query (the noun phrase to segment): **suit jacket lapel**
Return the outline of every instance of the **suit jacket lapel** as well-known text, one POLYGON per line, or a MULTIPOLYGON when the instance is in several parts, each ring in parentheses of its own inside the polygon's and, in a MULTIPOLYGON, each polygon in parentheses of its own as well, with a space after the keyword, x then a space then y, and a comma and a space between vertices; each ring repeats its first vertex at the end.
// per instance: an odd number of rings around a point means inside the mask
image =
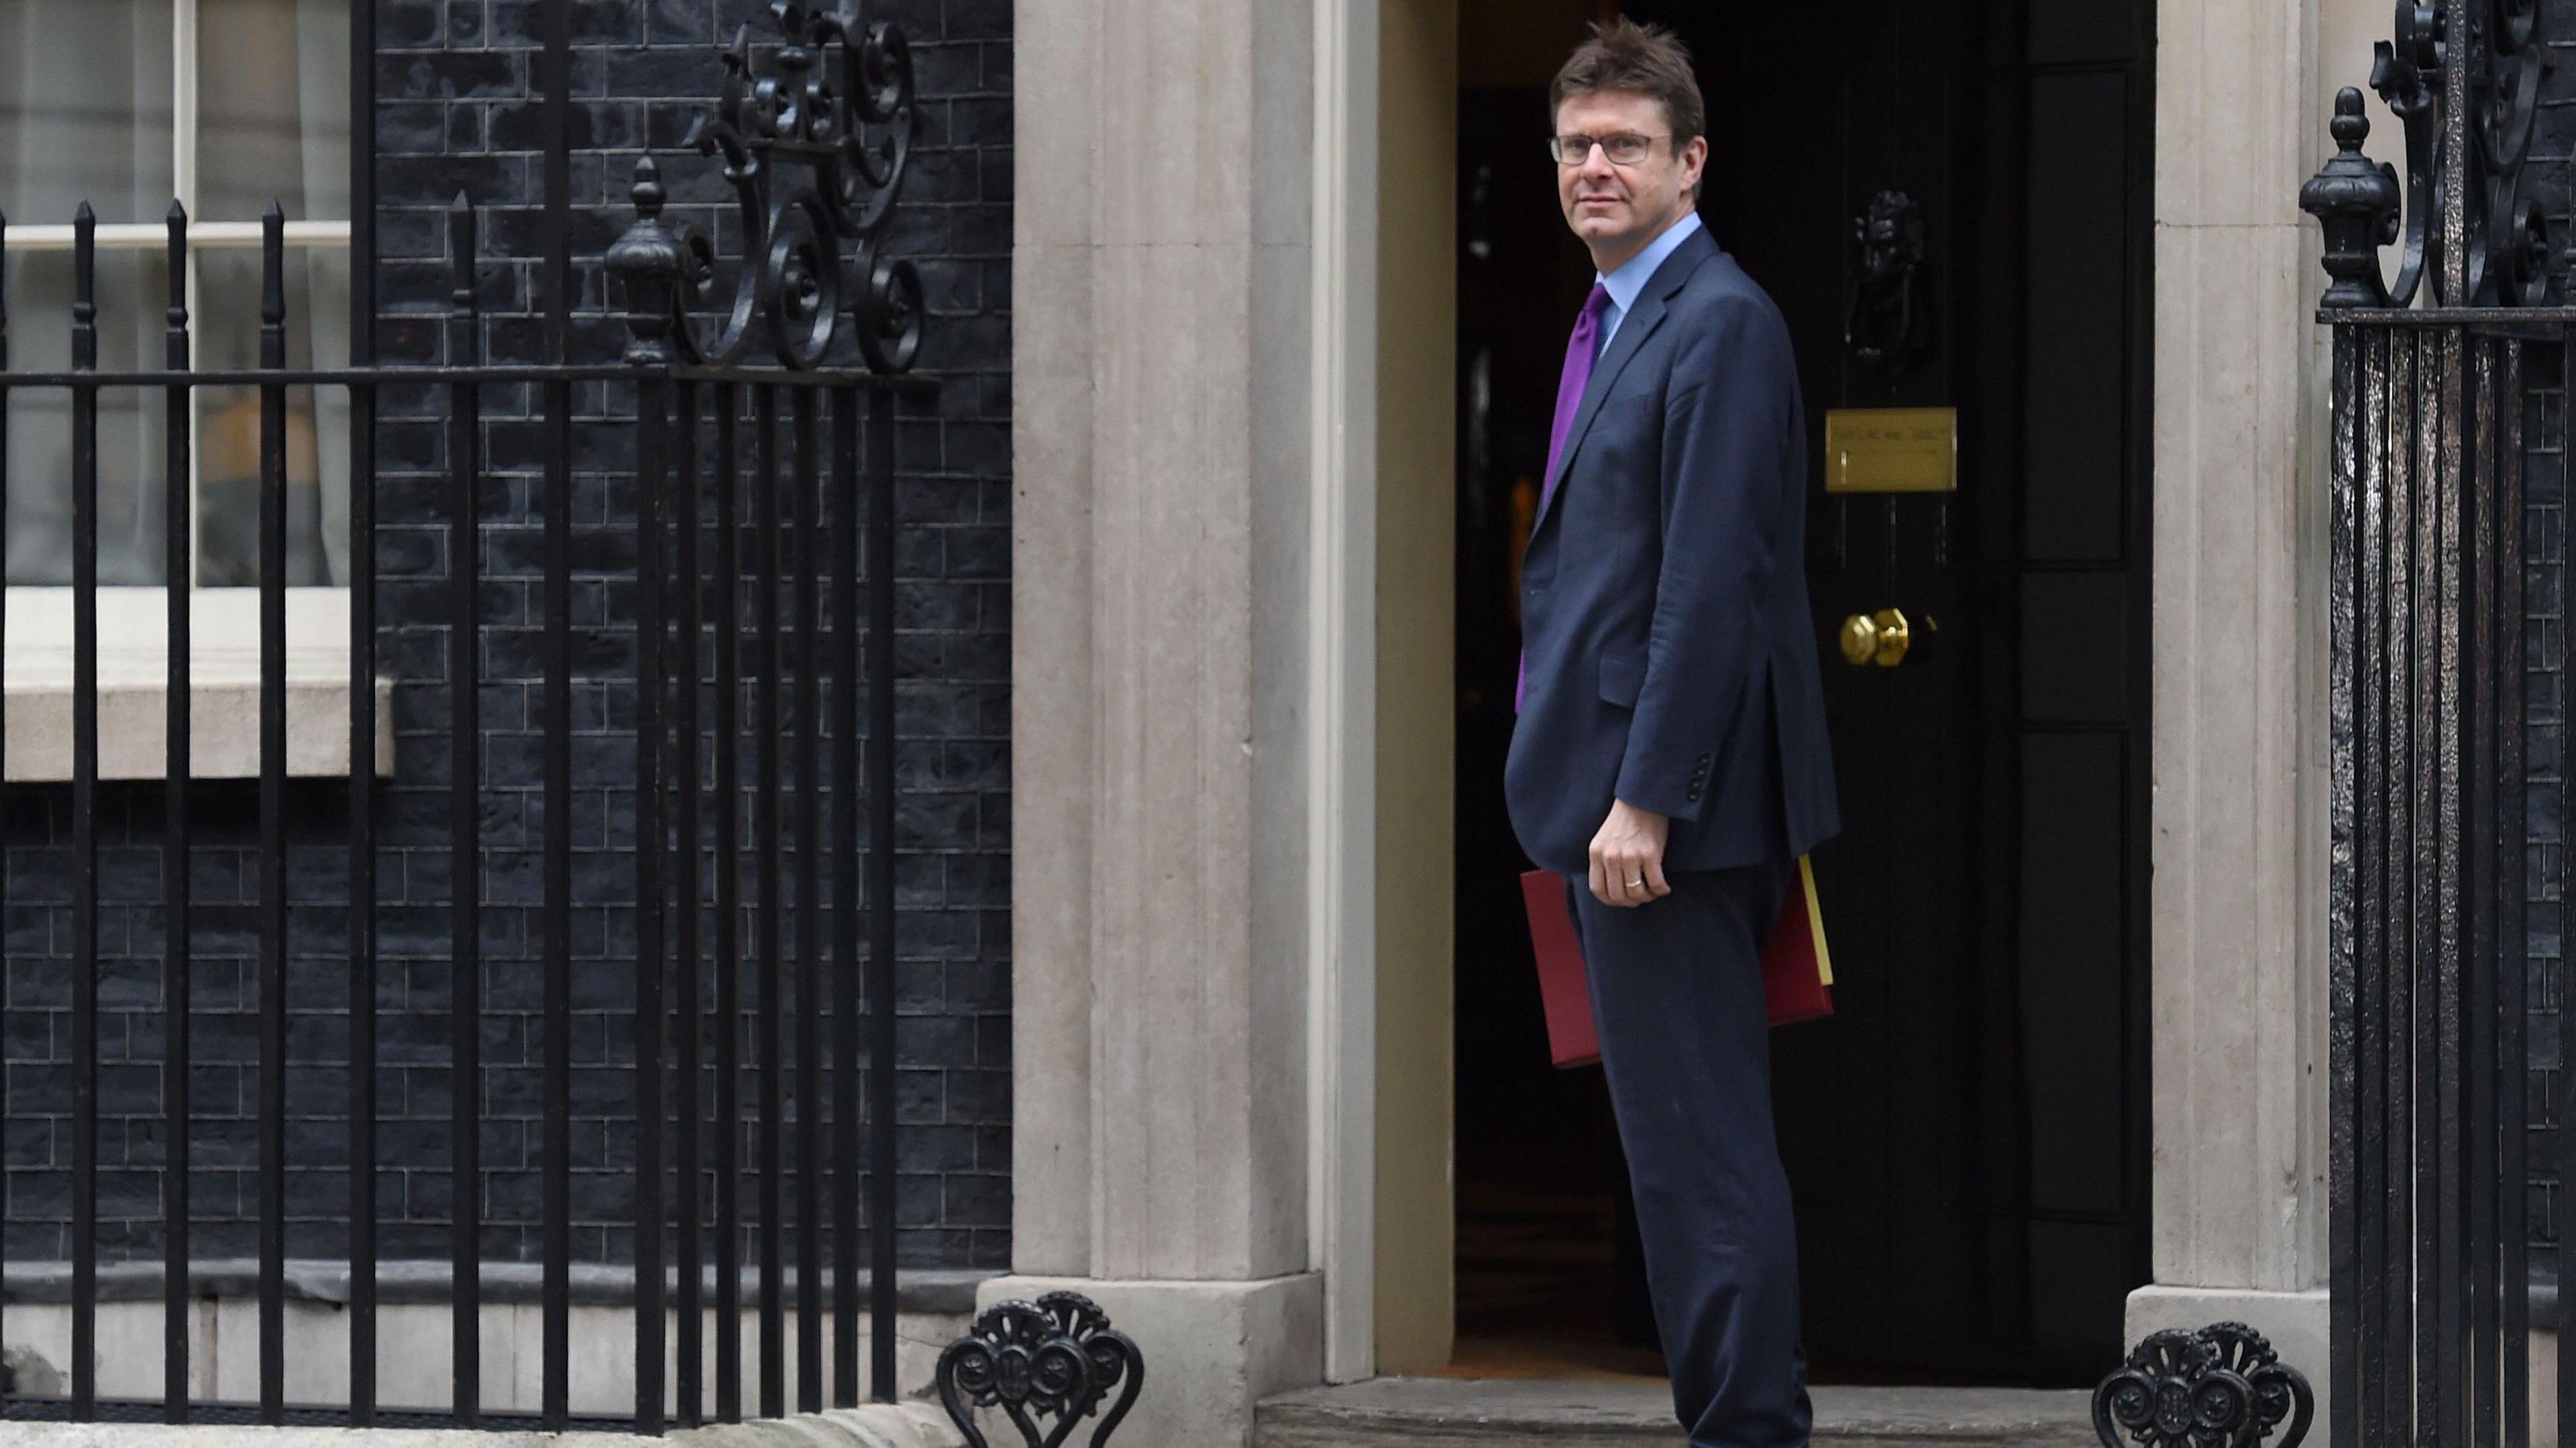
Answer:
POLYGON ((1553 512, 1557 496, 1562 492, 1564 479, 1594 419, 1621 372, 1665 318, 1668 300, 1718 247, 1704 229, 1686 240, 1658 269, 1640 295, 1634 308, 1623 318, 1609 346, 1595 365, 1556 467, 1543 486, 1542 505, 1532 525, 1532 538, 1553 512))

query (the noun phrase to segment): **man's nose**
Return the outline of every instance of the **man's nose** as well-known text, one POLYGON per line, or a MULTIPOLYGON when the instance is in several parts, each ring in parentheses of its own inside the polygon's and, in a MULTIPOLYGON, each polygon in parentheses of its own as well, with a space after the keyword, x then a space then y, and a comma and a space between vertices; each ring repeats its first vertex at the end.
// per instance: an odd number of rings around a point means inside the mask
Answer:
POLYGON ((1609 163, 1606 146, 1595 143, 1589 147, 1579 174, 1588 181, 1601 181, 1616 180, 1616 169, 1609 163))

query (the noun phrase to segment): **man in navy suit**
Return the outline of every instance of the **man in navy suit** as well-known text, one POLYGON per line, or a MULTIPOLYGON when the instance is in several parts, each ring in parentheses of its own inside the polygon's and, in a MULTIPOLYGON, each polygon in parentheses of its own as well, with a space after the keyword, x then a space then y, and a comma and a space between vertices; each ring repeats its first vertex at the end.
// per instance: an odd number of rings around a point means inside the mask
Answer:
POLYGON ((1552 86, 1560 204, 1600 273, 1569 341, 1544 492, 1524 561, 1524 697, 1505 777, 1514 829, 1533 861, 1567 875, 1679 1418, 1696 1448, 1804 1444, 1810 1432, 1791 1203, 1774 1136, 1760 952, 1802 855, 1839 828, 1803 555, 1806 429, 1788 333, 1775 304, 1703 230, 1694 203, 1708 152, 1704 107, 1685 48, 1665 31, 1620 20, 1595 27, 1552 86))

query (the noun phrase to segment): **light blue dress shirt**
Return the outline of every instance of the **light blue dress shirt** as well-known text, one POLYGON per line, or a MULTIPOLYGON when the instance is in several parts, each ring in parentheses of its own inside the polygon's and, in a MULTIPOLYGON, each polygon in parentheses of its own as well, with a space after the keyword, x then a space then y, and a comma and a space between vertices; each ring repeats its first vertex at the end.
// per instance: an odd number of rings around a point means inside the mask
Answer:
POLYGON ((1606 288, 1610 300, 1600 333, 1599 352, 1605 354, 1620 325, 1653 275, 1672 254, 1695 233, 1704 228, 1696 209, 1688 211, 1634 256, 1606 275, 1596 274, 1596 282, 1606 288))

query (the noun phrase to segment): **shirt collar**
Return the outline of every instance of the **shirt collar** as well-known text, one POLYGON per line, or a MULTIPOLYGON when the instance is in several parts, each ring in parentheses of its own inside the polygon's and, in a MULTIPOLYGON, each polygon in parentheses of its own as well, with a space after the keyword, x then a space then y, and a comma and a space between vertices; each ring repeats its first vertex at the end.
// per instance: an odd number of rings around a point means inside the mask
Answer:
POLYGON ((1653 275, 1677 249, 1704 226, 1696 210, 1692 209, 1647 244, 1643 250, 1606 275, 1597 275, 1597 282, 1604 287, 1617 314, 1623 317, 1629 312, 1653 275))

